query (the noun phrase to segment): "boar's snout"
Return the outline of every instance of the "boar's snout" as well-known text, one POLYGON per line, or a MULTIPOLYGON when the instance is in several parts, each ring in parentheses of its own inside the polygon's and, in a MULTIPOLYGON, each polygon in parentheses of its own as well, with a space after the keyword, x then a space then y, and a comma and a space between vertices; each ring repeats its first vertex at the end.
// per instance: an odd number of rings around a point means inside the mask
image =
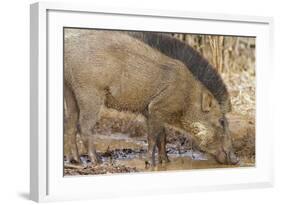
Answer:
POLYGON ((228 152, 223 149, 222 149, 217 152, 215 157, 218 162, 222 164, 234 165, 238 163, 239 162, 239 158, 235 155, 233 151, 230 151, 228 152))

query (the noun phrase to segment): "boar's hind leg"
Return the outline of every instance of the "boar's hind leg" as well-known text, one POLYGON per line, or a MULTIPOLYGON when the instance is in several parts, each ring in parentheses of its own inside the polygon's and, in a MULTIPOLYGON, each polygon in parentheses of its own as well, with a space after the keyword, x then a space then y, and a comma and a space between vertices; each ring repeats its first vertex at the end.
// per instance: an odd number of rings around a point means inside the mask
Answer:
POLYGON ((66 161, 69 162, 79 162, 79 157, 76 140, 77 129, 78 115, 77 105, 72 91, 67 85, 64 85, 64 156, 66 157, 66 161))
POLYGON ((95 139, 94 140, 95 135, 92 132, 92 130, 97 121, 99 120, 101 107, 103 103, 103 97, 98 91, 91 89, 87 89, 85 90, 81 90, 77 91, 78 95, 77 99, 79 107, 79 124, 82 140, 88 152, 88 156, 90 157, 92 163, 97 162, 95 163, 100 163, 101 161, 100 156, 98 156, 94 143, 95 139))

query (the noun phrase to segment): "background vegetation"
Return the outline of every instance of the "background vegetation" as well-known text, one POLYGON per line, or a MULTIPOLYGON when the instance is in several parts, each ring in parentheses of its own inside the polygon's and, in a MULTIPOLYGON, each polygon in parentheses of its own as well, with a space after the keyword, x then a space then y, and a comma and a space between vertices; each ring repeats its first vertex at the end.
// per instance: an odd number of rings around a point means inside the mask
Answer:
POLYGON ((233 112, 249 116, 254 117, 255 113, 255 42, 255 37, 220 36, 212 35, 202 35, 180 34, 171 34, 175 37, 189 44, 198 51, 214 65, 214 66, 221 75, 228 88, 228 89, 231 94, 231 99, 233 107, 233 112))

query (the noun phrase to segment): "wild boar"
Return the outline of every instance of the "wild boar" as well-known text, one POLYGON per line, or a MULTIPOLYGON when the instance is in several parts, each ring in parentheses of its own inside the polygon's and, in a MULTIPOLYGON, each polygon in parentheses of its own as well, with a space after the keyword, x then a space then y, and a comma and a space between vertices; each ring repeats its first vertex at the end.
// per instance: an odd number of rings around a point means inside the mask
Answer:
POLYGON ((233 151, 226 115, 231 109, 229 94, 220 76, 206 59, 188 45, 168 35, 150 32, 126 32, 79 29, 64 29, 64 95, 65 103, 68 109, 65 115, 64 137, 65 141, 65 157, 79 162, 79 156, 76 143, 76 132, 80 131, 83 141, 87 147, 90 159, 94 162, 101 162, 100 158, 97 153, 93 142, 95 141, 92 128, 99 119, 100 111, 102 106, 119 110, 126 110, 143 114, 147 120, 148 132, 148 162, 155 166, 155 154, 158 149, 158 162, 169 161, 166 151, 166 144, 165 125, 170 124, 192 134, 194 141, 200 149, 212 155, 221 163, 236 164, 238 160, 233 151))

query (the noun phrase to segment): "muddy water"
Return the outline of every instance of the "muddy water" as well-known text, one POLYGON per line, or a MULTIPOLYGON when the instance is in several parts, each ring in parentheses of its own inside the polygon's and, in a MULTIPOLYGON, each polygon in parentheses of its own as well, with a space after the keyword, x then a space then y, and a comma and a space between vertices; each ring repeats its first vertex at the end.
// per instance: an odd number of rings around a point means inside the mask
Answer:
MULTIPOLYGON (((85 155, 81 157, 84 165, 79 168, 84 172, 76 172, 72 170, 64 173, 67 175, 96 174, 100 174, 132 172, 166 171, 173 170, 207 169, 208 168, 222 168, 233 167, 250 166, 254 165, 252 161, 242 160, 239 165, 225 165, 219 164, 210 156, 195 150, 185 149, 183 147, 175 148, 174 144, 167 144, 167 149, 170 162, 168 163, 159 164, 155 167, 150 167, 145 164, 146 152, 147 149, 146 136, 133 138, 128 135, 120 133, 113 133, 115 134, 103 135, 96 135, 95 137, 96 147, 98 152, 102 157, 103 165, 96 165, 93 167, 89 161, 87 156, 85 155)), ((83 148, 82 146, 78 149, 83 153, 83 148)))
POLYGON ((153 167, 145 168, 144 163, 144 161, 140 159, 136 159, 125 161, 119 161, 116 163, 130 167, 135 167, 139 170, 144 171, 162 171, 183 170, 197 169, 216 168, 223 168, 232 167, 236 167, 238 166, 228 165, 221 165, 216 162, 213 160, 195 160, 189 157, 184 157, 170 156, 170 162, 168 163, 163 164, 159 164, 158 163, 156 167, 153 167))

